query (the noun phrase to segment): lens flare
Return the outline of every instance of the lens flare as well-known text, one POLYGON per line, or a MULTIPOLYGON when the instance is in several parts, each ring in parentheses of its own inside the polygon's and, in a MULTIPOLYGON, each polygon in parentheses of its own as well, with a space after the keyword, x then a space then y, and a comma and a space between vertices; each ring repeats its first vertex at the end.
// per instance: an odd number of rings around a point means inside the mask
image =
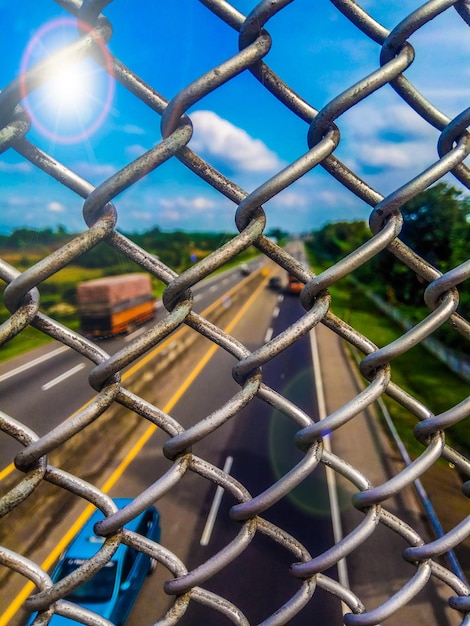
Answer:
POLYGON ((32 38, 27 46, 21 62, 20 84, 23 103, 31 118, 33 128, 56 143, 65 144, 78 143, 88 138, 100 128, 110 111, 114 95, 115 85, 111 58, 103 42, 96 38, 96 50, 101 57, 99 65, 93 58, 87 58, 72 64, 56 63, 48 79, 42 86, 28 92, 26 82, 27 72, 35 65, 67 45, 77 40, 78 27, 82 32, 93 33, 92 27, 79 23, 71 18, 60 18, 44 25, 32 38))
MULTIPOLYGON (((299 431, 299 426, 277 410, 273 410, 270 416, 269 429, 269 451, 271 467, 277 481, 284 476, 305 456, 295 445, 295 434, 299 431)), ((286 498, 294 507, 308 516, 330 518, 331 511, 326 478, 324 472, 314 471, 296 487, 287 494, 286 498)), ((304 370, 293 377, 285 387, 279 390, 282 395, 295 401, 302 407, 304 397, 306 403, 312 384, 312 376, 310 371, 304 370)), ((346 489, 347 485, 337 483, 339 504, 341 511, 350 508, 350 497, 346 489)))

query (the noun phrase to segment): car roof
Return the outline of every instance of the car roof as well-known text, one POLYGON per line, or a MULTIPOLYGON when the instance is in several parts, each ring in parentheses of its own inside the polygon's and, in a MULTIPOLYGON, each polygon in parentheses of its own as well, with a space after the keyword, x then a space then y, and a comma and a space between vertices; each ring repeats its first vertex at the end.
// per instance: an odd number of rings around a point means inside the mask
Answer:
MULTIPOLYGON (((104 518, 103 514, 100 510, 96 510, 78 533, 66 551, 63 557, 74 559, 86 559, 92 557, 99 549, 103 543, 103 539, 94 533, 93 528, 96 523, 104 518)), ((158 519, 158 514, 155 507, 148 507, 145 511, 135 518, 125 524, 125 528, 132 531, 136 530, 145 512, 151 509, 158 519)), ((133 500, 129 498, 117 498, 113 500, 119 509, 123 508, 133 500)), ((117 560, 122 550, 118 550, 113 560, 117 560)))

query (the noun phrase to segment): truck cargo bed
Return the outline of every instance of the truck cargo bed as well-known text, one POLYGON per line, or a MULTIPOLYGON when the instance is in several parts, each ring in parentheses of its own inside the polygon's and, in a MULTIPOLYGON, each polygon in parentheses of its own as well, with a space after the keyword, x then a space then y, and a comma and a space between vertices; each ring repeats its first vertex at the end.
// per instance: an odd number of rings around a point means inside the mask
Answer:
POLYGON ((155 315, 156 303, 151 288, 150 277, 146 274, 137 273, 99 279, 82 283, 77 288, 77 298, 81 329, 83 333, 96 337, 104 337, 126 332, 150 319, 155 315))

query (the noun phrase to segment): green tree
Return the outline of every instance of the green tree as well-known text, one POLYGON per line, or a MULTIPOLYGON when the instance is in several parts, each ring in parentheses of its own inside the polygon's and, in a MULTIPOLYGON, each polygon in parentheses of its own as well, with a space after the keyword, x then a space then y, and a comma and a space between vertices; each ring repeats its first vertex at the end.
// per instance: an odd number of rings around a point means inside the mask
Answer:
MULTIPOLYGON (((404 222, 402 230, 399 236, 410 248, 443 273, 467 260, 470 241, 470 202, 460 191, 445 183, 439 183, 418 195, 401 208, 404 222)), ((387 282, 393 290, 395 299, 404 303, 418 305, 423 303, 423 292, 427 285, 388 252, 384 252, 372 262, 377 275, 387 282)))
POLYGON ((444 272, 458 265, 467 259, 470 240, 470 200, 460 191, 445 183, 439 183, 418 195, 403 206, 401 211, 404 219, 404 223, 400 238, 416 252, 429 262, 444 272))
MULTIPOLYGON (((415 197, 401 208, 404 223, 399 238, 424 259, 444 273, 466 261, 470 247, 470 198, 447 183, 438 183, 415 197)), ((428 283, 420 278, 409 268, 389 251, 385 250, 356 270, 355 276, 377 294, 397 305, 404 304, 416 310, 416 319, 420 319, 427 313, 423 295, 428 283)), ((311 234, 307 242, 316 257, 331 262, 335 262, 357 248, 371 237, 366 224, 360 221, 331 223, 311 234)), ((446 325, 436 332, 436 337, 458 350, 468 351, 460 335, 446 325)), ((470 320, 470 295, 467 281, 458 287, 460 296, 458 312, 470 320)), ((407 309, 406 314, 413 315, 412 310, 407 309)))
POLYGON ((365 221, 343 222, 335 222, 326 224, 322 229, 313 233, 307 243, 318 256, 325 259, 336 261, 345 256, 366 242, 372 235, 365 221))
MULTIPOLYGON (((463 193, 446 183, 439 183, 420 194, 404 205, 401 210, 405 222, 399 238, 414 251, 443 273, 459 265, 467 260, 470 247, 470 200, 463 193)), ((420 307, 424 307, 424 292, 428 283, 421 279, 388 251, 384 251, 372 261, 373 270, 378 279, 375 285, 377 290, 393 302, 420 307)), ((461 336, 446 325, 436 332, 436 337, 451 347, 468 353, 468 344, 462 340, 461 336)), ((470 320, 470 295, 467 281, 458 287, 460 296, 458 312, 466 318, 470 320)))
POLYGON ((266 237, 275 239, 280 245, 288 239, 289 233, 279 228, 275 227, 276 228, 272 228, 266 233, 266 237))

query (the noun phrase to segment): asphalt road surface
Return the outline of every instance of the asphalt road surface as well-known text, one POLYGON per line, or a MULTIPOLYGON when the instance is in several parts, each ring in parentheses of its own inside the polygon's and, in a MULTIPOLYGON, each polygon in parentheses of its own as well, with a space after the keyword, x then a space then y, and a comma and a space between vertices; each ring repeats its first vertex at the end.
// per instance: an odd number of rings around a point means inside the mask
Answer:
MULTIPOLYGON (((73 350, 54 341, 39 350, 0 364, 0 390, 1 404, 0 409, 10 416, 25 424, 39 435, 44 434, 63 421, 89 401, 96 393, 88 384, 88 376, 94 365, 73 350)), ((240 280, 240 271, 235 268, 197 285, 193 288, 194 300, 194 310, 198 312, 202 311, 240 280)), ((99 341, 98 346, 110 354, 114 354, 131 340, 145 331, 154 321, 140 327, 130 335, 122 335, 99 341)), ((16 452, 22 447, 5 434, 0 432, 0 473, 11 463, 16 452)), ((157 309, 156 320, 162 319, 166 312, 161 304, 157 309)), ((251 270, 259 266, 260 260, 250 261, 251 270)))
MULTIPOLYGON (((193 453, 222 468, 231 459, 230 473, 256 495, 274 482, 301 458, 291 439, 298 427, 257 399, 228 423, 194 446, 193 453)), ((157 503, 161 516, 163 543, 192 568, 216 553, 239 533, 240 525, 229 518, 229 509, 234 503, 224 494, 214 525, 205 541, 201 541, 215 493, 215 486, 192 474, 157 503)), ((233 563, 203 586, 231 600, 244 612, 252 624, 262 621, 298 591, 301 584, 288 573, 294 557, 272 541, 257 533, 247 550, 233 563)), ((318 468, 313 479, 308 479, 289 496, 267 512, 266 517, 301 541, 313 555, 326 550, 333 542, 327 487, 322 468, 318 468)), ((172 410, 171 415, 187 428, 219 407, 240 389, 230 376, 235 360, 220 348, 172 410)), ((232 332, 234 336, 251 350, 262 345, 269 336, 274 336, 301 316, 303 311, 297 297, 286 297, 265 287, 232 332)), ((317 413, 310 344, 307 336, 263 368, 264 380, 271 386, 293 400, 312 416, 317 413)), ((131 496, 140 492, 166 471, 170 465, 160 452, 165 435, 157 430, 111 491, 112 496, 131 496)), ((129 626, 151 623, 160 617, 171 600, 161 590, 161 580, 171 578, 171 574, 159 565, 156 573, 148 579, 128 621, 129 626)), ((317 590, 313 601, 291 623, 295 625, 310 624, 340 623, 340 607, 329 595, 317 590)), ((222 616, 192 603, 181 624, 222 624, 222 616)), ((46 375, 36 373, 36 390, 44 385, 48 374, 53 377, 61 374, 45 365, 46 375)), ((220 295, 217 290, 211 290, 214 299, 220 295)), ((116 340, 116 350, 124 338, 116 340)), ((77 387, 78 377, 70 391, 77 387)), ((327 573, 336 577, 336 571, 327 573)))
MULTIPOLYGON (((292 438, 298 427, 263 402, 255 400, 230 422, 192 448, 194 453, 222 468, 231 459, 231 475, 244 484, 254 496, 274 482, 300 459, 301 455, 292 443, 292 438)), ((230 600, 243 611, 251 623, 259 623, 278 608, 299 590, 300 584, 288 573, 293 556, 270 540, 258 534, 246 551, 232 564, 206 583, 204 587, 230 600)), ((163 528, 163 542, 192 568, 205 561, 229 543, 239 531, 239 524, 230 520, 229 509, 235 503, 225 494, 207 545, 202 545, 202 538, 216 488, 195 477, 189 477, 187 482, 159 503, 163 528)), ((318 468, 314 477, 308 479, 289 496, 270 510, 265 517, 299 539, 314 556, 334 544, 328 493, 323 468, 318 468)), ((186 427, 221 405, 239 389, 229 374, 235 360, 219 349, 199 377, 171 412, 186 427)), ((310 343, 307 336, 262 369, 265 382, 296 402, 311 415, 317 415, 310 343)), ((267 290, 233 333, 251 350, 262 344, 267 333, 277 334, 303 313, 298 298, 279 296, 267 290)), ((340 605, 329 596, 317 589, 313 602, 289 623, 295 625, 341 623, 340 605)), ((138 600, 128 622, 129 626, 137 626, 160 617, 159 602, 164 606, 168 601, 165 597, 156 598, 156 589, 150 580, 138 600)), ((186 625, 203 623, 208 626, 225 623, 221 615, 192 603, 181 623, 186 625)), ((142 472, 142 480, 148 479, 149 460, 159 453, 151 440, 145 453, 133 464, 136 475, 142 472)), ((124 483, 114 495, 121 495, 124 483)), ((336 578, 336 571, 326 572, 336 578)), ((135 475, 133 485, 140 481, 135 475)))
MULTIPOLYGON (((231 474, 256 495, 275 482, 300 460, 302 455, 295 447, 292 440, 298 427, 277 411, 261 401, 254 401, 236 418, 236 425, 221 452, 218 465, 222 467, 228 457, 233 459, 231 474)), ((293 560, 292 555, 269 539, 257 536, 246 552, 232 565, 223 571, 207 584, 208 589, 230 600, 239 607, 253 624, 262 622, 300 589, 300 583, 289 574, 289 567, 293 560)), ((324 468, 319 466, 312 476, 308 478, 287 497, 269 510, 264 516, 300 541, 313 556, 324 551, 334 543, 328 492, 324 468)), ((312 359, 309 338, 305 337, 263 368, 263 380, 318 420, 318 412, 312 370, 312 359)), ((318 589, 309 605, 289 622, 293 626, 335 624, 341 623, 340 604, 318 589)), ((229 497, 224 497, 209 546, 193 545, 191 560, 193 564, 202 562, 229 542, 234 534, 234 522, 230 521, 229 510, 232 503, 229 497)), ((302 314, 298 298, 287 296, 275 306, 276 318, 272 320, 273 337, 302 314)), ((201 622, 211 626, 221 623, 220 617, 193 605, 181 623, 187 626, 201 622)), ((336 570, 324 572, 337 578, 336 570)), ((212 376, 216 375, 217 364, 213 363, 212 376)))
MULTIPOLYGON (((291 441, 298 427, 260 400, 255 400, 239 414, 193 447, 195 454, 220 468, 224 467, 254 495, 259 494, 290 469, 302 457, 291 441)), ((208 518, 216 491, 215 485, 189 472, 177 487, 158 501, 162 527, 162 543, 192 569, 205 561, 229 543, 239 532, 240 526, 230 518, 231 498, 224 493, 212 527, 208 528, 208 518)), ((288 572, 294 557, 272 541, 257 533, 249 547, 234 561, 215 576, 204 583, 203 587, 226 598, 238 606, 253 625, 264 620, 297 592, 301 584, 288 572)), ((308 478, 287 497, 263 514, 265 518, 291 534, 303 544, 313 557, 335 544, 329 491, 323 467, 319 465, 312 476, 308 478)), ((187 428, 222 405, 240 389, 230 376, 235 359, 219 348, 178 401, 171 406, 170 415, 187 428)), ((263 378, 266 383, 292 400, 317 420, 318 412, 310 339, 307 336, 263 367, 263 378)), ((297 297, 284 295, 264 287, 257 295, 231 333, 249 349, 254 350, 299 318, 303 312, 297 297)), ((157 480, 171 465, 161 452, 167 436, 157 429, 109 492, 112 497, 133 497, 157 480)), ((141 626, 159 619, 172 602, 162 590, 162 582, 172 578, 171 573, 160 564, 146 582, 128 621, 127 626, 141 626)), ((374 567, 391 578, 372 555, 380 555, 385 563, 390 537, 383 532, 376 543, 372 542, 347 561, 352 585, 369 583, 367 590, 372 606, 377 605, 367 568, 374 567)), ((289 624, 310 626, 342 623, 340 603, 317 588, 312 600, 289 624)), ((203 624, 207 626, 230 623, 219 614, 192 603, 180 623, 184 625, 203 624)), ((187 370, 179 369, 170 384, 175 389, 180 386, 196 364, 192 363, 187 370)), ((349 529, 355 527, 358 512, 343 509, 341 517, 349 529)), ((214 284, 208 283, 213 299, 222 295, 217 289, 229 288, 226 283, 213 290, 214 284)), ((10 626, 22 623, 25 614, 19 612, 10 626)), ((324 574, 338 578, 336 567, 324 574)), ((426 624, 445 624, 426 617, 426 624)), ((201 299, 200 305, 203 309, 209 303, 201 299)), ((377 442, 371 441, 368 445, 372 451, 377 442)), ((126 338, 118 338, 116 348, 126 338)), ((392 573, 397 578, 398 567, 392 573)))

